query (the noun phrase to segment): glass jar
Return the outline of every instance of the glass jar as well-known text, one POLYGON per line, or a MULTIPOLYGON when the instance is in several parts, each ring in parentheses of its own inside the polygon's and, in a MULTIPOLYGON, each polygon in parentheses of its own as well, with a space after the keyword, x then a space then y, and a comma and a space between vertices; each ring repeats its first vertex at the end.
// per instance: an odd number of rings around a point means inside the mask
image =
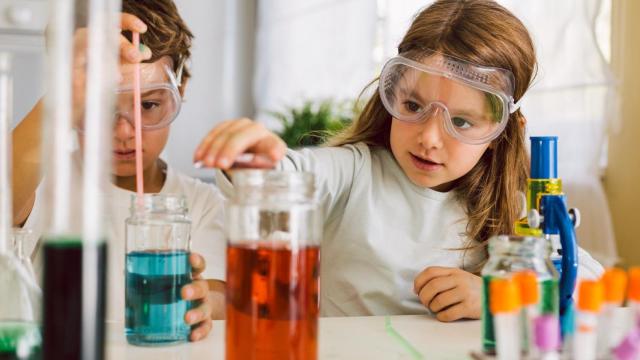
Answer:
POLYGON ((499 235, 491 238, 489 242, 489 257, 481 273, 483 280, 482 303, 482 327, 483 351, 488 354, 495 354, 495 338, 493 318, 489 308, 490 301, 489 294, 489 282, 495 278, 507 278, 517 272, 526 270, 535 272, 538 281, 540 294, 538 308, 541 314, 552 314, 558 317, 559 307, 558 275, 550 259, 551 251, 551 244, 543 237, 499 235))
POLYGON ((181 290, 184 285, 191 283, 191 266, 189 261, 191 223, 188 213, 185 197, 174 195, 150 194, 144 196, 142 203, 138 204, 136 196, 132 196, 131 205, 131 216, 126 220, 125 331, 128 342, 135 345, 153 346, 187 342, 191 328, 184 321, 185 314, 191 307, 191 302, 181 299, 181 290))
POLYGON ((317 325, 319 310, 319 247, 322 231, 321 223, 314 197, 314 176, 308 173, 253 170, 243 170, 234 172, 233 179, 235 194, 228 205, 226 230, 228 239, 227 262, 226 360, 255 359, 317 359, 317 325))

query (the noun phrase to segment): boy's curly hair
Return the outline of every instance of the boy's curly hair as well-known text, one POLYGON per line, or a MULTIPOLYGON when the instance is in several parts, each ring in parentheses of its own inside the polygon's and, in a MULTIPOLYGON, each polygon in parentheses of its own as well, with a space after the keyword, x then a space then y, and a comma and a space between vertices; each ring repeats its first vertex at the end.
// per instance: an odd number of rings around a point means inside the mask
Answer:
MULTIPOLYGON (((136 16, 142 20, 148 27, 147 33, 141 34, 141 42, 152 50, 152 58, 147 62, 153 62, 165 56, 169 56, 173 61, 173 71, 178 72, 183 65, 181 83, 183 86, 190 77, 190 73, 185 63, 190 59, 191 54, 190 50, 194 36, 180 15, 176 6, 172 0, 122 0, 122 11, 136 16)), ((130 39, 131 33, 123 34, 130 39)))

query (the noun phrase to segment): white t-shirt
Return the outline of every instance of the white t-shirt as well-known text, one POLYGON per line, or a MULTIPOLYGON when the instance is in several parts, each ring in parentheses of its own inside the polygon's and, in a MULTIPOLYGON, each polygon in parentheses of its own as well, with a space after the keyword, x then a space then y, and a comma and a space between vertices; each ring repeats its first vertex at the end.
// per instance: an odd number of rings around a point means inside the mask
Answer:
MULTIPOLYGON (((185 196, 188 208, 188 213, 192 223, 191 232, 192 251, 200 254, 205 258, 206 266, 203 278, 225 280, 226 244, 224 236, 224 198, 214 185, 207 184, 179 173, 167 167, 166 172, 166 180, 159 194, 176 194, 185 196)), ((106 320, 124 321, 124 317, 125 221, 130 215, 131 196, 136 193, 109 184, 106 195, 106 227, 108 243, 108 258, 107 287, 108 299, 106 320)), ((43 208, 43 187, 41 183, 36 193, 36 200, 30 216, 24 226, 34 232, 33 243, 25 246, 25 252, 33 258, 36 274, 40 279, 42 268, 42 248, 37 242, 43 232, 42 226, 43 208)), ((78 160, 74 163, 75 176, 80 176, 78 160)))
MULTIPOLYGON (((428 266, 442 266, 468 269, 478 265, 484 255, 479 252, 466 252, 457 250, 469 244, 464 234, 467 218, 461 204, 455 200, 453 192, 440 192, 415 185, 404 173, 388 150, 359 143, 340 147, 305 149, 298 151, 289 151, 279 167, 286 170, 307 171, 315 173, 318 199, 323 206, 324 226, 321 260, 321 314, 326 316, 402 314, 416 314, 428 312, 413 292, 413 283, 416 275, 428 266)), ((581 276, 596 276, 603 268, 585 252, 581 250, 579 254, 581 276)), ((228 196, 233 193, 233 186, 219 170, 216 175, 219 188, 228 196)))

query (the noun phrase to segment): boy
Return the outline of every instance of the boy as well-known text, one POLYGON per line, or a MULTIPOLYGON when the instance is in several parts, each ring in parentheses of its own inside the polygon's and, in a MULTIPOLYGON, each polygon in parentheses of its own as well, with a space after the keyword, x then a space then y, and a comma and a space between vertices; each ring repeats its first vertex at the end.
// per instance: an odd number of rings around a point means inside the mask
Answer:
MULTIPOLYGON (((144 61, 142 82, 164 83, 167 94, 176 98, 170 111, 157 118, 157 123, 142 125, 144 184, 146 193, 179 194, 186 197, 192 224, 191 238, 193 251, 190 259, 193 269, 193 283, 182 288, 182 297, 200 304, 185 315, 185 321, 193 327, 190 340, 203 339, 211 329, 211 320, 224 317, 224 299, 225 243, 223 235, 223 198, 216 188, 178 173, 170 168, 159 156, 167 142, 171 122, 175 119, 190 74, 185 65, 190 56, 192 34, 180 16, 172 0, 123 0, 123 13, 121 17, 122 36, 120 40, 121 74, 132 68, 134 63, 144 61), (130 43, 132 30, 141 33, 141 46, 138 50, 130 43)), ((124 221, 129 215, 130 199, 135 190, 135 140, 132 116, 120 108, 127 106, 126 101, 116 101, 117 107, 113 127, 113 156, 112 161, 113 185, 106 189, 106 229, 109 240, 108 273, 108 308, 107 319, 124 321, 124 258, 125 246, 124 221)), ((43 232, 43 206, 41 164, 43 103, 41 99, 13 132, 13 174, 14 224, 33 229, 36 240, 43 232)), ((81 45, 86 43, 86 31, 79 29, 75 32, 74 80, 84 77, 82 63, 85 55, 81 45)), ((31 250, 32 258, 40 259, 41 244, 35 241, 26 250, 31 250)), ((83 141, 82 125, 76 120, 79 143, 83 141)), ((74 163, 74 170, 82 167, 81 160, 78 156, 74 163)), ((143 112, 154 103, 147 104, 143 95, 142 104, 143 112)), ((36 260, 36 273, 40 269, 36 260)), ((79 108, 74 105, 74 114, 79 108)), ((122 100, 123 94, 117 95, 122 100)))

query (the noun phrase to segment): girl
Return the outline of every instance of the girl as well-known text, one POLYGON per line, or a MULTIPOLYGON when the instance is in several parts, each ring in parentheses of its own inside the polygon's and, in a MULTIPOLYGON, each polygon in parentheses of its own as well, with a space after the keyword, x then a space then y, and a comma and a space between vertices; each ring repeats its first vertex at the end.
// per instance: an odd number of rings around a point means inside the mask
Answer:
MULTIPOLYGON (((192 35, 171 0, 124 0, 121 21, 123 35, 120 40, 121 63, 120 68, 122 80, 116 103, 117 112, 114 118, 112 159, 114 184, 104 191, 107 202, 107 234, 110 241, 108 276, 108 320, 124 321, 124 284, 125 220, 128 216, 132 196, 135 192, 135 153, 131 85, 133 63, 144 62, 141 66, 143 122, 143 161, 145 192, 182 195, 186 197, 192 224, 191 238, 194 252, 191 257, 194 282, 182 288, 182 297, 200 304, 186 314, 185 321, 193 326, 191 340, 203 339, 211 329, 211 318, 222 318, 224 305, 223 281, 224 277, 225 245, 222 229, 223 210, 223 198, 217 189, 174 171, 159 157, 168 139, 171 124, 178 114, 181 100, 190 74, 184 64, 189 59, 192 35), (142 49, 136 49, 130 42, 130 31, 141 32, 142 49), (153 85, 148 91, 151 95, 145 96, 147 85, 153 85)), ((33 229, 36 239, 40 237, 44 220, 41 175, 42 117, 43 105, 41 100, 13 132, 14 215, 14 224, 33 229)), ((87 32, 81 28, 75 32, 74 86, 84 86, 84 68, 83 63, 87 32)), ((41 244, 33 244, 32 258, 40 259, 41 244)), ((83 106, 74 106, 75 119, 82 118, 83 106)), ((76 120, 80 145, 83 141, 82 123, 76 120)), ((81 160, 78 156, 73 167, 80 177, 81 160)))
MULTIPOLYGON (((431 310, 440 321, 481 317, 481 278, 477 275, 487 257, 486 242, 493 235, 510 233, 522 210, 521 195, 525 190, 528 170, 525 137, 525 118, 517 105, 532 81, 536 64, 533 42, 524 25, 505 8, 490 0, 443 0, 436 2, 419 13, 398 47, 399 55, 387 62, 377 83, 377 90, 352 125, 329 141, 330 147, 297 151, 287 150, 283 142, 260 124, 247 119, 223 122, 212 130, 195 151, 194 161, 227 171, 238 155, 248 151, 278 162, 278 168, 313 172, 317 180, 318 195, 324 210, 321 311, 325 315, 413 314, 431 310)), ((603 270, 585 251, 580 251, 580 276, 596 276, 603 270)), ((226 194, 233 190, 228 179, 218 171, 218 184, 226 194)))

